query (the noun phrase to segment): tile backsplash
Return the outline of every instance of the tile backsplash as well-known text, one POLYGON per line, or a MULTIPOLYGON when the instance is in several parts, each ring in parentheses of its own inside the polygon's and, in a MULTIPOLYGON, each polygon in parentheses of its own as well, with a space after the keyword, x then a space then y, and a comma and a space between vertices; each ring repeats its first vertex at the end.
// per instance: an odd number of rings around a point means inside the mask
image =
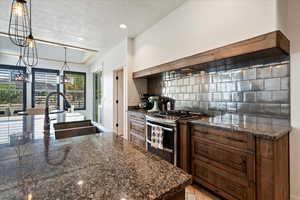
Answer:
POLYGON ((241 68, 218 71, 203 71, 186 74, 176 72, 171 76, 165 73, 162 77, 149 79, 148 82, 148 93, 170 97, 175 100, 175 109, 182 109, 202 111, 211 110, 230 112, 235 112, 261 114, 271 114, 289 116, 290 110, 290 66, 287 60, 281 62, 250 66, 241 68))

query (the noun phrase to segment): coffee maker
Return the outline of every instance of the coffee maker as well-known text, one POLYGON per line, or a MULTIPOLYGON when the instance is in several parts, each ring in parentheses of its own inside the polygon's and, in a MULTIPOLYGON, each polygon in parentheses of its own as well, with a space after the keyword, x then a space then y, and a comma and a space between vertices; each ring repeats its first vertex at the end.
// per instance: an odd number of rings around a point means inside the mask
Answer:
POLYGON ((153 104, 153 108, 147 112, 159 112, 160 111, 159 107, 159 103, 160 97, 158 96, 152 96, 148 98, 149 102, 151 102, 153 104))

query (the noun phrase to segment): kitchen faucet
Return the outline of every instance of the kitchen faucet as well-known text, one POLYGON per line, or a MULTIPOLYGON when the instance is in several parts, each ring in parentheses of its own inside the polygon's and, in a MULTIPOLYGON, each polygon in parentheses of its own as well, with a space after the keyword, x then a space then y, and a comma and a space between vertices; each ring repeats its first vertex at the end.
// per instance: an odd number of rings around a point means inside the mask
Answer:
POLYGON ((50 125, 49 108, 49 100, 51 96, 57 94, 57 95, 61 95, 64 99, 66 104, 65 104, 67 109, 70 108, 71 108, 71 104, 68 101, 64 94, 60 92, 52 92, 48 94, 46 98, 45 116, 44 123, 44 129, 45 133, 48 133, 50 129, 50 125))

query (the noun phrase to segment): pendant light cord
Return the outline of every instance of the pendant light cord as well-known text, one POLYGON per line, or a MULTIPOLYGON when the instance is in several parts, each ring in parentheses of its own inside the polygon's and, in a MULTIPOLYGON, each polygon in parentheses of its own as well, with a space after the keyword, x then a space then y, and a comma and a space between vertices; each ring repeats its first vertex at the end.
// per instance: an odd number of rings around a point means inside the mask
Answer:
POLYGON ((67 49, 68 48, 64 47, 65 51, 65 63, 67 63, 67 49))
POLYGON ((30 25, 29 23, 30 29, 30 35, 32 35, 32 0, 30 0, 30 6, 29 4, 30 8, 29 7, 30 11, 30 19, 29 21, 30 25))

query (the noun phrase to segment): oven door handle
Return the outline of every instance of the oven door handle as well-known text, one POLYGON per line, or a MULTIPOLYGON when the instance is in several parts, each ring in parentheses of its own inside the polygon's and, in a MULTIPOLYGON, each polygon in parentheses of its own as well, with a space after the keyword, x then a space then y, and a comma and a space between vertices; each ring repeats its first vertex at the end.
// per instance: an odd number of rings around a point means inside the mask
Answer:
POLYGON ((166 128, 158 125, 153 124, 149 122, 146 123, 146 124, 152 127, 157 126, 157 127, 161 127, 163 130, 172 131, 174 130, 170 128, 166 128))

